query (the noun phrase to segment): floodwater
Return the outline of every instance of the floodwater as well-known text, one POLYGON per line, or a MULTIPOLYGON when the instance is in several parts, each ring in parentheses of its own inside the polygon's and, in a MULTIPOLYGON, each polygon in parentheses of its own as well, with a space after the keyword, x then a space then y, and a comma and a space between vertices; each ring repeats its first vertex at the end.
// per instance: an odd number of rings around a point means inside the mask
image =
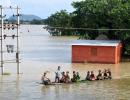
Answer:
MULTIPOLYGON (((21 58, 20 69, 20 75, 17 75, 17 68, 16 64, 8 63, 4 63, 4 72, 7 72, 12 74, 8 76, 0 76, 0 100, 129 100, 130 98, 130 64, 129 62, 125 63, 115 64, 97 64, 85 63, 81 64, 75 63, 71 63, 71 45, 74 40, 77 40, 77 37, 66 37, 60 36, 58 37, 54 36, 54 37, 50 36, 48 32, 42 28, 43 26, 38 25, 40 26, 31 25, 33 26, 26 25, 22 26, 21 25, 20 36, 20 54, 21 58), (103 70, 104 69, 110 68, 112 72, 113 80, 100 81, 81 83, 61 85, 49 86, 44 86, 40 84, 39 84, 41 76, 42 75, 44 71, 49 71, 48 76, 52 79, 50 80, 54 81, 54 73, 57 68, 58 65, 60 65, 62 70, 71 72, 72 73, 73 70, 77 71, 78 70, 83 80, 84 79, 87 71, 91 71, 93 70, 96 74, 99 69, 103 70)), ((11 57, 8 56, 14 57, 13 54, 5 54, 7 55, 3 58, 7 60, 11 57)), ((3 42, 6 43, 5 46, 7 42, 3 42)))

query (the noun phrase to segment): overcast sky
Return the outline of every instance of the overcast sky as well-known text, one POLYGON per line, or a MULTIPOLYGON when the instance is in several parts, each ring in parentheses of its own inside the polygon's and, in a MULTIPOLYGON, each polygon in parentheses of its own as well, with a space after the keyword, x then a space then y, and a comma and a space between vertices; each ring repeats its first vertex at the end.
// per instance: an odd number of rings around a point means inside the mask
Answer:
POLYGON ((42 18, 46 18, 51 15, 51 14, 56 12, 57 11, 64 9, 65 9, 69 12, 72 12, 74 10, 72 6, 71 5, 72 2, 75 1, 82 1, 80 0, 0 0, 0 4, 5 5, 3 6, 8 6, 13 5, 13 6, 17 5, 20 6, 21 10, 21 13, 26 14, 34 14, 40 16, 42 18))

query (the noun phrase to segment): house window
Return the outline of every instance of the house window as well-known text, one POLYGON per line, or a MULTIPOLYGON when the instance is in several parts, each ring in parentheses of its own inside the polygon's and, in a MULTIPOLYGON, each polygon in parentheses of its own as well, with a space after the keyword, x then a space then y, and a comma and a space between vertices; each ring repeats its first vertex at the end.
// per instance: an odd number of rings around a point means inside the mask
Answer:
POLYGON ((97 56, 97 48, 93 47, 91 49, 91 55, 93 56, 97 56))

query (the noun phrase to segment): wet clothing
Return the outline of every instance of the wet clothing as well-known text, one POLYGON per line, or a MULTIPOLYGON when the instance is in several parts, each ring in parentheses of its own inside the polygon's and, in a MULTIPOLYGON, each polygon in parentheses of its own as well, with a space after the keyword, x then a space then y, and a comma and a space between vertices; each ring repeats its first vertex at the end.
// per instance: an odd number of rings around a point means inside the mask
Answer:
POLYGON ((90 80, 95 80, 95 75, 93 74, 90 75, 90 80))
POLYGON ((90 73, 88 73, 86 77, 86 80, 90 80, 90 73))
POLYGON ((56 74, 55 78, 55 82, 58 82, 59 84, 60 80, 60 76, 61 72, 62 71, 58 70, 54 73, 56 74))
POLYGON ((65 75, 65 81, 66 83, 70 82, 70 77, 67 73, 67 75, 65 75))
POLYGON ((77 77, 76 74, 73 74, 73 78, 71 80, 72 82, 76 82, 77 81, 77 77))
POLYGON ((44 74, 42 77, 42 83, 46 85, 48 85, 50 82, 49 78, 47 78, 44 74))
POLYGON ((108 79, 107 71, 106 73, 105 71, 103 75, 104 79, 108 79))
POLYGON ((108 78, 111 79, 112 79, 111 71, 106 72, 108 73, 108 78))
POLYGON ((99 73, 97 76, 97 80, 102 80, 102 73, 99 73))
POLYGON ((62 74, 62 78, 60 80, 61 83, 65 83, 66 77, 66 75, 64 74, 62 74))
POLYGON ((80 80, 80 77, 78 73, 76 76, 76 81, 80 80))
POLYGON ((44 86, 45 85, 49 85, 50 82, 48 81, 43 81, 44 86))

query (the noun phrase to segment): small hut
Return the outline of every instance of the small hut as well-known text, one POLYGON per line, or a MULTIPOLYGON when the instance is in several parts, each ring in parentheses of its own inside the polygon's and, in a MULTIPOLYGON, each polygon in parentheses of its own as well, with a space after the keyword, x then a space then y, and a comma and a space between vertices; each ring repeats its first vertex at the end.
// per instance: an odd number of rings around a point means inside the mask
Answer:
POLYGON ((89 62, 94 63, 109 63, 116 64, 120 62, 121 58, 121 53, 122 45, 120 41, 116 40, 79 40, 73 43, 75 44, 72 44, 72 62, 75 63, 89 62))

